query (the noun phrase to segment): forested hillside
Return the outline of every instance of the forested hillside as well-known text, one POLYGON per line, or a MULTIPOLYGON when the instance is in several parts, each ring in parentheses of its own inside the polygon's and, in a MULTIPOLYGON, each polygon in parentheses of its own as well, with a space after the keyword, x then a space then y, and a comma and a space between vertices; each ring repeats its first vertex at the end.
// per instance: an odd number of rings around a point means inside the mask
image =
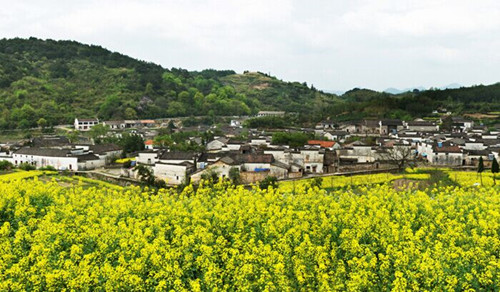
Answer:
POLYGON ((286 83, 259 73, 250 73, 238 76, 234 71, 204 70, 200 72, 192 72, 182 69, 167 69, 155 64, 141 61, 95 46, 84 45, 73 41, 56 41, 31 39, 0 39, 0 109, 2 113, 0 120, 0 128, 24 128, 36 126, 38 118, 44 117, 49 124, 68 123, 76 116, 85 117, 98 117, 102 119, 149 118, 207 115, 248 115, 263 109, 284 109, 290 111, 297 109, 305 113, 314 111, 315 101, 331 102, 335 96, 321 93, 300 83, 286 83), (244 83, 251 79, 255 80, 254 84, 244 83), (245 80, 242 84, 237 82, 241 79, 245 80), (259 77, 264 80, 260 84, 259 77))
POLYGON ((218 71, 210 69, 197 72, 174 68, 168 69, 155 64, 142 61, 96 46, 83 44, 73 41, 57 41, 32 38, 28 39, 0 39, 0 129, 27 128, 36 127, 39 119, 44 118, 49 126, 64 123, 69 123, 76 117, 97 117, 101 119, 124 119, 205 116, 249 115, 261 110, 280 110, 299 113, 299 121, 313 123, 328 117, 338 120, 378 117, 407 119, 426 116, 438 107, 446 107, 454 113, 500 111, 500 84, 457 89, 417 91, 395 95, 364 89, 353 89, 340 97, 322 92, 305 83, 284 81, 260 72, 246 72, 240 75, 231 70, 218 71))
POLYGON ((428 116, 435 110, 441 108, 445 108, 450 111, 455 115, 480 112, 485 113, 500 110, 500 83, 486 86, 482 85, 477 86, 443 90, 433 89, 422 91, 417 90, 396 95, 365 89, 360 89, 356 88, 345 93, 341 98, 341 102, 337 103, 327 111, 332 118, 340 120, 350 120, 358 118, 397 118, 406 120, 428 116))

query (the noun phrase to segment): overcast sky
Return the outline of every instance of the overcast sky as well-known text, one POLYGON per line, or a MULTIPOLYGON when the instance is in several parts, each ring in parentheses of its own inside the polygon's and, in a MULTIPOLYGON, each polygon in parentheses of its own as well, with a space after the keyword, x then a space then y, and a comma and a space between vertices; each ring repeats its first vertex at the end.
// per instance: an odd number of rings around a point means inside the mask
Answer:
POLYGON ((94 44, 137 58, 158 63, 167 68, 176 67, 197 70, 208 68, 258 71, 269 73, 283 80, 305 82, 323 90, 346 90, 356 87, 362 87, 383 90, 389 87, 403 88, 421 86, 442 86, 452 83, 464 85, 489 84, 500 81, 500 1, 494 0, 462 1, 418 0, 414 1, 394 0, 344 0, 295 1, 291 0, 206 0, 122 0, 118 1, 96 0, 79 1, 33 0, 0 0, 0 38, 31 37, 74 40, 89 44, 94 44))

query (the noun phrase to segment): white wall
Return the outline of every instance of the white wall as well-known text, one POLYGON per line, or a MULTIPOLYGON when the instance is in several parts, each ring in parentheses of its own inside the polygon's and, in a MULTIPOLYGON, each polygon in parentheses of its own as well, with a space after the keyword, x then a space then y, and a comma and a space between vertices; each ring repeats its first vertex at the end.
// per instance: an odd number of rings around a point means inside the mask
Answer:
POLYGON ((158 155, 155 151, 154 153, 139 153, 136 159, 137 163, 148 164, 153 164, 158 161, 157 156, 158 155))
POLYGON ((272 165, 271 164, 270 175, 275 177, 279 179, 287 178, 288 176, 288 170, 283 168, 272 165))
POLYGON ((100 159, 98 160, 89 160, 91 161, 78 162, 78 170, 89 170, 94 169, 105 166, 105 159, 100 159))
POLYGON ((483 150, 487 148, 482 142, 466 142, 464 148, 464 149, 471 150, 483 150))
POLYGON ((254 170, 258 168, 265 169, 270 169, 271 167, 270 163, 244 163, 242 166, 242 168, 246 171, 256 171, 254 170))
POLYGON ((157 163, 153 168, 153 170, 155 177, 165 180, 167 184, 174 185, 178 185, 186 181, 186 166, 182 165, 177 165, 157 163))
POLYGON ((47 166, 51 166, 59 170, 71 170, 75 171, 78 170, 78 166, 77 157, 55 157, 35 156, 29 155, 13 154, 13 163, 17 165, 24 163, 28 163, 34 165, 38 168, 47 166))
POLYGON ((240 150, 240 149, 242 145, 240 144, 227 144, 227 149, 232 150, 240 150))

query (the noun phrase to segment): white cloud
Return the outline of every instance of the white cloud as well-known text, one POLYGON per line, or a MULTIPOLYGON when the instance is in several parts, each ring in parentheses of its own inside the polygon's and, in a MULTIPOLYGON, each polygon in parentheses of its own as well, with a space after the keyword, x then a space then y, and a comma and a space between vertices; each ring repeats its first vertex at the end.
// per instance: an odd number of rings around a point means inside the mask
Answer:
POLYGON ((306 81, 324 89, 348 89, 355 86, 383 89, 387 87, 438 86, 454 82, 469 84, 496 82, 496 69, 500 64, 498 35, 500 31, 500 2, 488 0, 474 2, 463 0, 453 1, 437 0, 407 1, 385 0, 378 1, 360 0, 347 1, 247 0, 234 1, 224 0, 174 0, 168 1, 152 0, 96 1, 4 1, 0 1, 7 8, 0 11, 0 37, 35 37, 59 39, 72 39, 83 42, 97 44, 135 57, 160 63, 166 67, 182 67, 190 69, 216 68, 242 71, 247 69, 270 72, 285 80, 306 81))

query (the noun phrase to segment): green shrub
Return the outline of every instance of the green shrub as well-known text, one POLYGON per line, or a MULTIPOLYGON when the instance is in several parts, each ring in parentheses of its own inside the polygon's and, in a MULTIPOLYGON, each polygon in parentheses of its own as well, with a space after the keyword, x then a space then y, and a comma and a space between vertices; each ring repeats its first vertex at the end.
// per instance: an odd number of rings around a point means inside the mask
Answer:
POLYGON ((21 163, 18 167, 19 169, 27 171, 34 170, 37 168, 35 166, 28 163, 21 163))
POLYGON ((11 170, 13 168, 13 164, 8 161, 4 160, 0 161, 0 170, 4 171, 9 170, 11 170))

